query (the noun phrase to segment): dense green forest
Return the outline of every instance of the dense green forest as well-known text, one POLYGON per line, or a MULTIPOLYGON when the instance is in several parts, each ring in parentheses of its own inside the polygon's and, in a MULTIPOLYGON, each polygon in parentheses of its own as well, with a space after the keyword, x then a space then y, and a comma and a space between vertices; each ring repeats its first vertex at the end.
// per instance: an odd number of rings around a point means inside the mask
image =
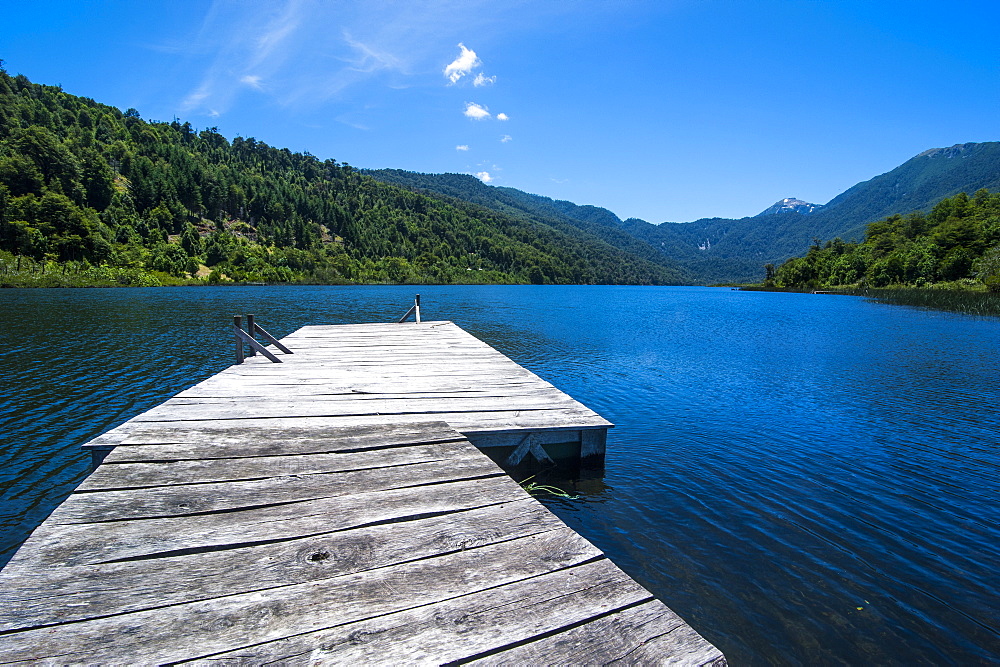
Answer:
POLYGON ((656 248, 620 229, 620 220, 608 210, 592 206, 579 206, 567 201, 555 201, 549 198, 530 194, 511 188, 486 185, 477 178, 469 175, 449 173, 443 174, 427 174, 391 169, 366 171, 380 181, 402 186, 415 191, 428 193, 434 196, 452 198, 485 207, 516 219, 547 225, 573 235, 583 232, 642 259, 672 269, 676 268, 676 263, 656 248))
POLYGON ((508 214, 454 198, 435 197, 379 181, 349 165, 272 147, 252 138, 225 139, 215 127, 198 131, 186 122, 146 121, 133 109, 124 111, 7 73, 0 62, 0 285, 150 285, 189 282, 248 281, 252 282, 577 283, 658 284, 683 283, 681 272, 610 244, 594 234, 555 222, 508 214))
POLYGON ((1000 195, 981 188, 971 197, 964 193, 940 201, 927 214, 919 212, 903 215, 893 215, 868 225, 863 243, 848 243, 835 239, 824 244, 815 240, 805 256, 789 259, 776 269, 768 265, 765 285, 799 289, 839 287, 897 287, 984 288, 1000 293, 1000 195))

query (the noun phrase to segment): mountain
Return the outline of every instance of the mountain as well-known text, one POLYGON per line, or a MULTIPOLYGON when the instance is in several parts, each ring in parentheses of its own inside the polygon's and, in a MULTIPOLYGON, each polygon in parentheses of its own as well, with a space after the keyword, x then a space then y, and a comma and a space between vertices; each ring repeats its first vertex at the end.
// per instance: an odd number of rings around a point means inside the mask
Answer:
POLYGON ((864 237, 866 225, 891 215, 928 210, 939 201, 962 192, 972 193, 982 188, 1000 190, 1000 142, 960 144, 947 148, 924 151, 891 171, 855 185, 822 206, 807 212, 802 209, 772 211, 775 206, 756 216, 735 220, 713 218, 687 223, 665 223, 658 226, 631 220, 627 231, 653 245, 660 243, 664 250, 698 282, 741 282, 762 280, 764 263, 779 264, 789 258, 802 254, 815 239, 857 241, 864 237))
POLYGON ((530 224, 544 225, 572 235, 584 235, 595 238, 621 251, 676 272, 677 279, 682 282, 691 282, 691 278, 678 270, 673 260, 657 248, 621 229, 622 221, 610 211, 596 206, 579 206, 567 201, 559 201, 507 187, 490 186, 470 175, 449 173, 441 174, 426 174, 394 169, 367 170, 365 173, 382 182, 407 188, 414 191, 476 204, 530 224))
POLYGON ((972 193, 982 188, 1000 190, 1000 142, 968 143, 925 151, 890 171, 854 186, 822 206, 793 198, 783 199, 757 215, 738 219, 710 218, 684 223, 653 224, 639 219, 622 220, 606 209, 553 200, 507 188, 486 185, 469 176, 456 188, 456 175, 434 175, 392 171, 370 172, 377 178, 427 192, 446 192, 450 195, 471 200, 495 210, 517 210, 548 219, 556 219, 598 236, 619 248, 640 250, 620 233, 642 242, 642 256, 650 259, 647 248, 655 250, 672 266, 682 268, 692 283, 747 282, 762 280, 765 263, 778 264, 805 251, 814 239, 856 241, 862 239, 867 224, 894 214, 925 211, 939 201, 962 192, 972 193))
POLYGON ((597 222, 571 224, 568 218, 531 216, 513 206, 505 211, 456 196, 420 193, 375 179, 346 164, 274 147, 253 138, 226 139, 214 127, 199 132, 188 123, 145 121, 135 109, 124 111, 7 73, 0 62, 0 285, 124 284, 147 285, 200 280, 341 283, 571 283, 678 284, 688 279, 649 245, 597 222))
POLYGON ((982 188, 993 190, 1000 188, 1000 142, 957 144, 948 148, 937 148, 924 151, 891 171, 855 185, 833 199, 812 219, 820 223, 824 238, 832 238, 839 235, 846 240, 856 240, 863 237, 865 225, 893 214, 927 210, 937 202, 963 192, 970 194, 982 188))
POLYGON ((773 205, 756 216, 758 217, 783 213, 790 212, 806 215, 810 214, 824 207, 823 206, 806 202, 795 198, 786 198, 777 202, 773 205))

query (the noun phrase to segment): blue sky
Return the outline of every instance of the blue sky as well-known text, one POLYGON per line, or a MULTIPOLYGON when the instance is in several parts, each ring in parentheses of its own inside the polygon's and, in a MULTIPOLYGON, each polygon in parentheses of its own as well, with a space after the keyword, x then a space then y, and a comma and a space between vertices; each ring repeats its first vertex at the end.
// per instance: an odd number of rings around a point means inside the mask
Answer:
POLYGON ((267 0, 103 2, 4 2, 0 52, 8 71, 125 109, 134 106, 145 119, 189 121, 198 128, 216 126, 226 137, 244 136, 362 167, 478 174, 492 184, 608 208, 620 216, 659 222, 753 215, 784 196, 824 203, 855 183, 885 172, 925 149, 965 142, 1000 140, 1000 52, 995 38, 1000 3, 986 2, 731 0, 585 1, 550 2, 267 0))

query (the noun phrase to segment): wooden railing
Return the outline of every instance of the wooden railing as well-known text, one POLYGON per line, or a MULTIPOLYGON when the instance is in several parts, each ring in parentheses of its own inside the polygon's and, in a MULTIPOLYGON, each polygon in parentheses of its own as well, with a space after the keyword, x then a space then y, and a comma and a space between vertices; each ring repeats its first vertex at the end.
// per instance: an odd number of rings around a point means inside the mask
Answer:
POLYGON ((418 293, 415 297, 414 305, 398 320, 398 323, 404 323, 411 315, 415 315, 415 320, 418 325, 421 321, 420 308, 420 296, 418 293))
POLYGON ((236 363, 241 364, 244 360, 244 343, 250 344, 249 356, 254 356, 259 352, 274 363, 282 363, 280 359, 255 339, 255 334, 259 334, 284 354, 294 354, 291 350, 282 344, 272 335, 256 323, 254 314, 248 314, 246 318, 247 328, 245 332, 242 327, 242 316, 238 315, 233 317, 233 332, 235 340, 235 349, 236 363))

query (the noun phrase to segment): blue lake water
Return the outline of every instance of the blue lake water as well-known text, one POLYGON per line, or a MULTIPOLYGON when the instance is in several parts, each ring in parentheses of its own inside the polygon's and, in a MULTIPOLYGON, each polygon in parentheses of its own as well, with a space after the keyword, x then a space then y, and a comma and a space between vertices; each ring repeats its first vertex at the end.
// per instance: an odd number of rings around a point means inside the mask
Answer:
POLYGON ((253 313, 273 334, 284 335, 304 325, 394 320, 422 293, 424 319, 450 319, 613 421, 605 476, 598 480, 557 480, 580 497, 545 500, 553 510, 725 652, 733 664, 979 664, 1000 660, 1000 509, 1000 320, 880 304, 857 297, 742 292, 705 288, 479 286, 379 287, 243 287, 98 290, 0 290, 0 564, 9 559, 20 542, 87 475, 89 460, 78 445, 230 364, 233 344, 225 331, 235 313, 253 313))

